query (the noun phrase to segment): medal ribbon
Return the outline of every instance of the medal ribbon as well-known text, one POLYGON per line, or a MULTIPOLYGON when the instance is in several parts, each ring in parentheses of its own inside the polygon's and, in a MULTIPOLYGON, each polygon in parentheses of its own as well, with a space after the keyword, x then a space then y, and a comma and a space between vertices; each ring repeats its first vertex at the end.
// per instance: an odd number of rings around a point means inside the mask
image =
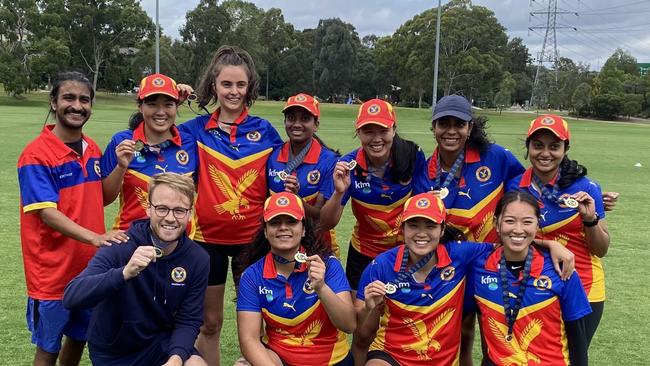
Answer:
POLYGON ((558 170, 558 176, 554 185, 551 193, 546 186, 541 180, 540 178, 533 174, 533 180, 540 190, 543 197, 552 202, 557 203, 563 203, 557 196, 559 190, 559 186, 557 182, 559 181, 560 176, 561 172, 558 170))
POLYGON ((409 250, 405 247, 401 265, 400 264, 400 269, 395 280, 391 281, 395 286, 400 282, 406 282, 408 279, 410 277, 428 263, 431 258, 435 255, 435 250, 433 250, 423 257, 416 263, 407 270, 408 261, 409 257, 409 250))
POLYGON ((436 165, 436 176, 434 190, 438 190, 449 187, 450 183, 456 175, 457 172, 461 165, 464 161, 465 157, 465 150, 463 149, 459 154, 448 173, 447 177, 442 185, 440 183, 442 173, 441 168, 441 163, 440 154, 438 154, 436 165))
POLYGON ((303 162, 306 155, 309 151, 313 141, 313 139, 308 142, 308 143, 303 149, 288 162, 287 163, 284 170, 287 174, 291 174, 295 169, 297 167, 303 162))
POLYGON ((274 253, 272 253, 273 259, 277 262, 281 264, 285 264, 294 263, 294 269, 298 269, 300 267, 301 263, 297 262, 294 258, 294 260, 289 260, 285 258, 274 253))
POLYGON ((533 249, 529 245, 527 256, 525 262, 521 282, 520 280, 519 289, 514 306, 511 306, 510 298, 509 296, 508 273, 505 256, 504 252, 501 257, 499 269, 503 300, 503 305, 508 329, 508 333, 506 338, 509 342, 512 336, 514 324, 517 318, 518 313, 521 308, 527 282, 530 276, 533 253, 533 249))

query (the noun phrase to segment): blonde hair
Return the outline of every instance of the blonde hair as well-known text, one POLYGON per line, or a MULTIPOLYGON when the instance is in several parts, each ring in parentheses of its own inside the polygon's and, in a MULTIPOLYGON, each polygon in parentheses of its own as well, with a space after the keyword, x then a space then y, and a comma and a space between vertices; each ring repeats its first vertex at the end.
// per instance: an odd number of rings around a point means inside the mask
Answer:
POLYGON ((195 195, 195 188, 194 181, 189 176, 171 172, 169 173, 162 173, 154 175, 151 179, 148 186, 149 198, 153 195, 154 190, 161 185, 165 185, 177 192, 187 197, 191 205, 193 204, 195 195))

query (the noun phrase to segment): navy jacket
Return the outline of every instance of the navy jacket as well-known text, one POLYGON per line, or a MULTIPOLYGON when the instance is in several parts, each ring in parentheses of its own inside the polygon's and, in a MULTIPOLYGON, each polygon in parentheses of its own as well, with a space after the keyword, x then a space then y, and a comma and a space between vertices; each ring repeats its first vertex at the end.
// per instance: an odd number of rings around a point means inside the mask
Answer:
POLYGON ((137 277, 124 281, 122 270, 139 245, 151 245, 149 219, 134 222, 128 232, 129 242, 101 248, 89 263, 88 267, 66 286, 63 301, 66 308, 73 309, 94 308, 88 331, 88 341, 92 348, 105 355, 110 354, 118 358, 139 352, 163 337, 169 338, 168 356, 176 354, 185 362, 190 356, 203 319, 203 305, 209 270, 209 258, 207 253, 184 234, 179 240, 178 245, 172 253, 149 264, 137 277))

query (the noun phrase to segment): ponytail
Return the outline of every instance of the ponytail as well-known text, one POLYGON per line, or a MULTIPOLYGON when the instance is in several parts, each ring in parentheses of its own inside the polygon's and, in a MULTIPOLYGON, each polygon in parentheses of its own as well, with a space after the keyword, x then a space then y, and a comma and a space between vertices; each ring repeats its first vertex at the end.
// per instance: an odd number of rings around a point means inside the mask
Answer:
POLYGON ((576 160, 572 160, 568 158, 568 155, 565 155, 560 163, 561 175, 558 181, 558 185, 561 189, 565 188, 569 186, 578 179, 587 175, 587 168, 584 166, 579 164, 576 160))
POLYGON ((132 114, 129 119, 128 126, 129 130, 134 130, 143 122, 144 118, 142 113, 138 111, 132 114))
POLYGON ((391 149, 391 157, 393 161, 392 174, 392 183, 406 182, 411 181, 413 174, 414 166, 417 158, 417 154, 420 148, 416 143, 402 138, 396 133, 394 137, 391 149))

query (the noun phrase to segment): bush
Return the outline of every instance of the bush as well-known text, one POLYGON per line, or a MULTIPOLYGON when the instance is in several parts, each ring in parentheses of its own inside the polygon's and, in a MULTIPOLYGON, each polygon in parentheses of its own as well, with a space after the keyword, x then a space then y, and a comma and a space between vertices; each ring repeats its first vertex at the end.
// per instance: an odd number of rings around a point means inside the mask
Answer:
POLYGON ((595 96, 592 100, 593 111, 597 117, 609 119, 613 118, 617 116, 621 113, 623 104, 622 98, 620 96, 613 94, 603 94, 601 95, 595 96))

